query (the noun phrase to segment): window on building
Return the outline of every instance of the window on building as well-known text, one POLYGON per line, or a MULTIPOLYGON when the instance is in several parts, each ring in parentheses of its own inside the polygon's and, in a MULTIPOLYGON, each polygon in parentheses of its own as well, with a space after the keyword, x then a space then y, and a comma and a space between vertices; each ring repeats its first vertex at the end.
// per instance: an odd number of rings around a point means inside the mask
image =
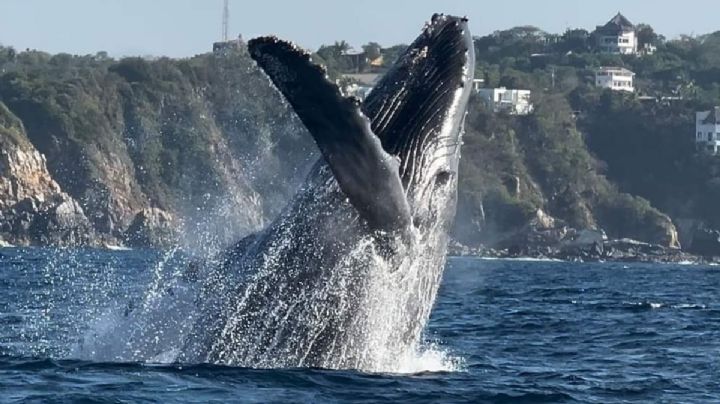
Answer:
POLYGON ((697 134, 697 138, 700 139, 702 138, 702 132, 698 132, 697 134))
POLYGON ((712 141, 713 135, 712 137, 712 132, 708 132, 707 135, 707 139, 708 141, 712 141))

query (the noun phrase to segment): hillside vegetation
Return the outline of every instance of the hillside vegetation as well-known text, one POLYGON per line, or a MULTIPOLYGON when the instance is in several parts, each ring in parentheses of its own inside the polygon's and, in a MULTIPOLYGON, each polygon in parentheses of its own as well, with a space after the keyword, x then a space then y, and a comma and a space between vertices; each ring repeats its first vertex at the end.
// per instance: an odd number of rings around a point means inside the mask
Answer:
MULTIPOLYGON (((488 85, 532 89, 535 112, 525 117, 489 112, 478 98, 471 99, 460 174, 459 213, 454 236, 465 244, 507 248, 521 244, 541 230, 602 229, 611 237, 627 237, 668 246, 690 246, 697 229, 720 229, 720 159, 695 152, 694 113, 720 103, 720 33, 699 37, 667 40, 641 25, 641 40, 658 46, 654 55, 638 56, 601 55, 593 52, 588 31, 572 30, 554 36, 532 27, 518 27, 476 39, 477 75, 488 85), (594 69, 608 65, 625 67, 635 72, 638 94, 620 94, 593 88, 594 69), (658 96, 657 101, 641 100, 638 95, 658 96)), ((155 228, 167 228, 171 239, 199 226, 217 228, 221 238, 231 239, 260 227, 283 207, 317 154, 303 127, 242 49, 178 60, 129 58, 115 61, 102 52, 87 57, 0 48, 0 102, 4 107, 0 122, 0 137, 45 155, 49 176, 80 208, 95 232, 91 243, 153 244, 155 228)), ((315 58, 327 65, 332 76, 340 77, 344 68, 340 48, 347 45, 341 42, 321 48, 315 58)), ((0 237, 10 242, 37 243, 20 237, 9 218, 16 216, 16 207, 4 205, 5 215, 0 217, 0 237)), ((384 49, 368 44, 390 64, 403 46, 384 49)), ((0 177, 13 174, 0 171, 0 177)))
MULTIPOLYGON (((49 172, 62 189, 79 202, 101 241, 134 243, 136 236, 143 241, 148 237, 127 233, 133 221, 168 222, 166 227, 212 226, 229 238, 257 229, 270 217, 275 215, 303 174, 304 162, 315 155, 299 122, 244 51, 221 56, 209 54, 183 60, 130 58, 115 61, 102 54, 91 56, 51 55, 34 51, 16 53, 10 48, 1 48, 0 56, 0 101, 23 126, 28 142, 47 158, 49 172)), ((18 241, 10 228, 3 236, 8 241, 18 241)))
POLYGON ((534 209, 539 208, 576 228, 601 227, 612 237, 628 237, 668 245, 672 231, 669 218, 680 228, 680 240, 690 249, 694 233, 701 229, 717 229, 720 225, 717 204, 720 199, 720 158, 695 152, 695 111, 710 109, 720 101, 720 32, 696 38, 685 37, 669 41, 654 33, 649 26, 640 25, 640 39, 657 47, 655 54, 640 56, 603 55, 591 52, 593 38, 587 31, 571 30, 560 36, 548 34, 532 27, 521 27, 476 39, 477 77, 484 78, 488 86, 532 89, 536 111, 526 118, 475 112, 466 138, 464 178, 469 182, 475 174, 478 186, 461 188, 466 207, 477 212, 479 202, 484 201, 485 220, 493 228, 507 229, 511 225, 527 225, 517 219, 522 211, 532 221, 534 209), (636 72, 636 94, 619 93, 593 87, 594 71, 601 66, 621 66, 636 72))

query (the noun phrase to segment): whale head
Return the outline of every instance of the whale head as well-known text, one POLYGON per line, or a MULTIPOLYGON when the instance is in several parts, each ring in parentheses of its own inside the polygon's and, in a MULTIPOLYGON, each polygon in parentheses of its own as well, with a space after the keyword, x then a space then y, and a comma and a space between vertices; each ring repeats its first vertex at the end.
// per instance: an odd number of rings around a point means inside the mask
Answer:
POLYGON ((435 14, 418 37, 399 58, 362 104, 352 97, 344 97, 336 85, 329 80, 324 69, 312 63, 311 55, 289 42, 272 37, 257 38, 249 42, 250 54, 284 96, 312 135, 341 189, 366 223, 373 229, 392 232, 434 226, 442 216, 446 225, 454 216, 458 166, 463 125, 474 72, 473 42, 465 18, 435 14))
POLYGON ((428 225, 428 220, 436 216, 432 213, 443 211, 446 220, 453 220, 458 168, 467 103, 471 93, 475 62, 473 41, 465 18, 436 14, 426 25, 419 37, 411 44, 365 100, 361 110, 371 119, 373 132, 380 138, 384 149, 399 160, 399 173, 416 226, 428 225))

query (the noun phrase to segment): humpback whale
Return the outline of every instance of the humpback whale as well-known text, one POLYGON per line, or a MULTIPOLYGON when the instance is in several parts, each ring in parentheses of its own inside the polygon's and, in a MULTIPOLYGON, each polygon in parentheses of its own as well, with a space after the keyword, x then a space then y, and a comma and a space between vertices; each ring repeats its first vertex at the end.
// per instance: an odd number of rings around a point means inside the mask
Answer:
POLYGON ((221 254, 214 269, 204 276, 200 317, 183 350, 183 360, 253 367, 300 367, 349 368, 371 371, 393 369, 395 364, 418 349, 439 286, 445 262, 447 233, 455 214, 458 165, 464 121, 474 73, 474 55, 472 39, 465 18, 436 14, 363 102, 344 95, 322 67, 314 64, 310 54, 291 43, 274 37, 259 37, 248 42, 250 55, 284 97, 311 134, 321 153, 299 191, 275 221, 258 233, 245 238, 221 254))

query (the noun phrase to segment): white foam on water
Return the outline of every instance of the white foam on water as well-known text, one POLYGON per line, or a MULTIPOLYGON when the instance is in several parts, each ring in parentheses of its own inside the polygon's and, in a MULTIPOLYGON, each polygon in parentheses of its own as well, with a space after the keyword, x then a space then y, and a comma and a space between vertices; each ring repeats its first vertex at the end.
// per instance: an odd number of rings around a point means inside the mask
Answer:
POLYGON ((120 245, 112 245, 108 244, 104 246, 104 248, 110 251, 132 251, 132 248, 120 245))
POLYGON ((434 345, 429 345, 414 353, 411 353, 401 358, 394 372, 398 374, 440 373, 447 372, 455 372, 462 371, 464 364, 464 358, 451 355, 450 353, 434 345))
POLYGON ((681 304, 673 305, 672 308, 679 309, 701 309, 703 310, 708 308, 705 304, 697 304, 687 303, 685 304, 681 304))

